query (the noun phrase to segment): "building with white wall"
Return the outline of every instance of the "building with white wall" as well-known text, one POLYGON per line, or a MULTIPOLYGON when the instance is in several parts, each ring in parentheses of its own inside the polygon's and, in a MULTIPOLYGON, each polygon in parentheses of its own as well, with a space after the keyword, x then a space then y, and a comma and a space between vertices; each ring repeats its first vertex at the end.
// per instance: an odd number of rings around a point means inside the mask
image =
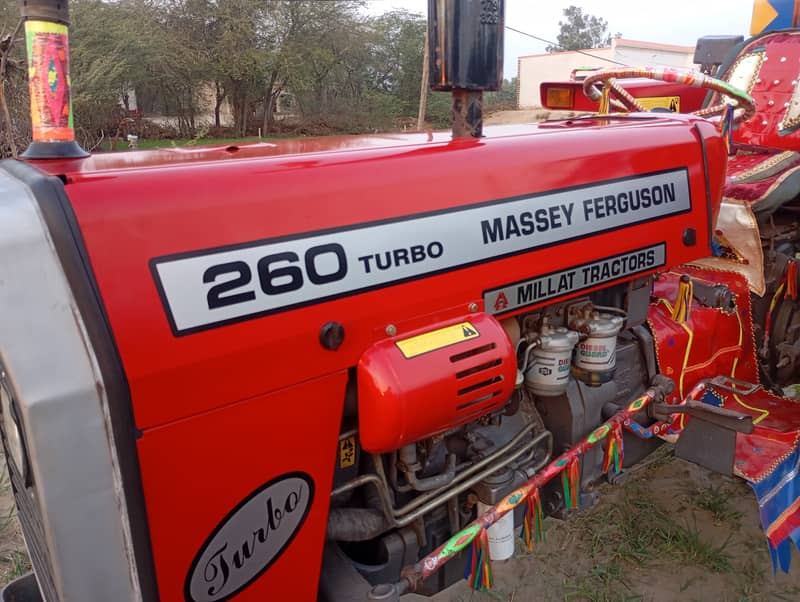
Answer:
POLYGON ((580 51, 568 51, 518 57, 518 88, 517 92, 518 108, 536 108, 541 106, 540 97, 540 84, 545 81, 567 80, 574 69, 587 67, 596 68, 610 67, 618 63, 630 66, 665 66, 685 68, 694 68, 693 59, 694 47, 663 44, 617 38, 612 40, 611 46, 580 51))

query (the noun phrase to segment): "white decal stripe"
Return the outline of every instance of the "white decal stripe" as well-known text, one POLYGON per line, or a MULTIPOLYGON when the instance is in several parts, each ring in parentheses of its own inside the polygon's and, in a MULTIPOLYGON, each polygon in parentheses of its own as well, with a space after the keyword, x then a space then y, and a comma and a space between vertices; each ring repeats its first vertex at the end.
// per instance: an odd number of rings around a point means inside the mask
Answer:
POLYGON ((550 300, 628 276, 646 272, 666 264, 666 247, 664 243, 652 246, 617 255, 502 287, 486 291, 483 296, 485 309, 488 313, 498 314, 550 300))
POLYGON ((687 169, 680 169, 444 212, 282 240, 261 242, 152 260, 153 270, 176 335, 290 308, 527 251, 689 211, 691 204, 687 169))

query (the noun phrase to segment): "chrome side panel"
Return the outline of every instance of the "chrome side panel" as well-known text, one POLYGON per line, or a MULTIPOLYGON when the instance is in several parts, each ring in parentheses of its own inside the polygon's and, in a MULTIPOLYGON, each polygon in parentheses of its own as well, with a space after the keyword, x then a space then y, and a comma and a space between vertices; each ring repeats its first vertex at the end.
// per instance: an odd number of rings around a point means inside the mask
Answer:
POLYGON ((31 485, 16 495, 29 497, 39 511, 44 542, 38 542, 48 553, 55 595, 58 601, 126 602, 142 600, 131 540, 125 497, 109 418, 105 387, 87 332, 37 202, 27 186, 0 169, 0 357, 17 410, 27 448, 31 485))

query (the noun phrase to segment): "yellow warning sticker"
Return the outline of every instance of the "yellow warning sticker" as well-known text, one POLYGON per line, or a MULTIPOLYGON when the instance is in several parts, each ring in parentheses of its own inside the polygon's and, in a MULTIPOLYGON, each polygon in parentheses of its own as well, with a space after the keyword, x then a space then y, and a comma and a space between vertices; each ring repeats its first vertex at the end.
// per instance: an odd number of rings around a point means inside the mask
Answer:
POLYGON ((674 112, 680 112, 680 96, 655 96, 653 97, 639 97, 635 99, 646 109, 661 108, 666 108, 674 112))
POLYGON ((347 468, 355 465, 356 455, 355 435, 339 440, 339 464, 340 468, 347 468))
POLYGON ((406 359, 408 359, 467 340, 479 337, 479 331, 469 322, 464 322, 425 333, 403 340, 395 342, 406 359))

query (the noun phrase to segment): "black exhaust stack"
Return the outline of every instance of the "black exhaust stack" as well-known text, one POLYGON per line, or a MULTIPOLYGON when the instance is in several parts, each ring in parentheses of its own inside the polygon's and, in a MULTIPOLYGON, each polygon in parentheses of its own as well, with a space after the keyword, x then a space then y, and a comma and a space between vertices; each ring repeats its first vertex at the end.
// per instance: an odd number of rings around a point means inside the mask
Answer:
POLYGON ((482 113, 483 91, 495 91, 501 88, 503 77, 504 0, 428 0, 428 28, 430 60, 430 87, 436 91, 452 91, 453 101, 453 137, 482 137, 482 113))
POLYGON ((68 0, 19 0, 21 16, 25 19, 25 32, 29 78, 32 130, 32 142, 21 157, 31 159, 79 158, 89 156, 75 140, 70 84, 68 31, 69 23, 68 0))

